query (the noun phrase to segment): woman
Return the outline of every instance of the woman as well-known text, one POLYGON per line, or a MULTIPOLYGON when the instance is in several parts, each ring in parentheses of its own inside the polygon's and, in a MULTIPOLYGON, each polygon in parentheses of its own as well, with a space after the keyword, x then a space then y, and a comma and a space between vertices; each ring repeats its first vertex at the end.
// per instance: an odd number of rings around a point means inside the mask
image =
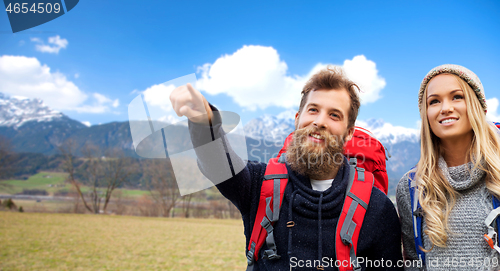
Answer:
MULTIPOLYGON (((499 270, 499 253, 489 245, 485 239, 497 239, 490 233, 491 238, 483 236, 492 228, 485 224, 485 220, 493 209, 493 195, 500 199, 500 143, 497 128, 486 120, 486 103, 483 86, 475 74, 464 67, 456 65, 442 65, 431 70, 423 80, 419 93, 419 108, 422 121, 421 134, 421 155, 417 166, 405 175, 397 185, 397 202, 402 228, 403 244, 405 259, 410 260, 424 259, 420 264, 426 270, 499 270), (419 255, 415 243, 421 240, 423 244, 419 255)), ((406 262, 407 270, 419 270, 418 261, 406 262)), ((497 215, 492 215, 491 222, 497 215)))

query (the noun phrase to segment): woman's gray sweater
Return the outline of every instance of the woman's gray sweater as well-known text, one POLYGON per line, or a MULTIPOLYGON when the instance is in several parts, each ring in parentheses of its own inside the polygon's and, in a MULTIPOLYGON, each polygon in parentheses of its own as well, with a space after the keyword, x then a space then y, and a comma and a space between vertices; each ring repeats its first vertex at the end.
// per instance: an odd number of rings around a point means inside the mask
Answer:
MULTIPOLYGON (((485 185, 485 172, 479 169, 472 169, 472 163, 465 164, 457 167, 448 167, 442 156, 438 161, 440 169, 451 185, 458 193, 456 203, 450 213, 448 224, 449 229, 447 242, 444 248, 436 246, 426 254, 425 270, 499 270, 499 254, 487 244, 483 237, 488 232, 484 221, 493 208, 491 196, 485 185)), ((404 256, 406 260, 418 260, 414 240, 411 204, 408 181, 408 174, 407 172, 399 182, 397 188, 397 206, 401 222, 404 256)), ((423 245, 426 250, 431 249, 432 245, 427 235, 423 233, 423 245)), ((419 270, 419 268, 409 267, 404 270, 419 270)), ((423 230, 427 229, 425 219, 423 219, 423 230)))

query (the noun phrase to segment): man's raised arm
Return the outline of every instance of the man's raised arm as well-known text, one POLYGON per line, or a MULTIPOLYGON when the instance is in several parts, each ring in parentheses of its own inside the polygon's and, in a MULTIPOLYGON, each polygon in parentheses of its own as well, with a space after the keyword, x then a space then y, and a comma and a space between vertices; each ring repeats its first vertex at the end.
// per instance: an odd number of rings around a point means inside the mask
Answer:
MULTIPOLYGON (((189 129, 191 138, 198 160, 198 165, 201 171, 208 179, 214 183, 222 194, 237 206, 239 210, 243 213, 249 212, 251 200, 250 197, 251 191, 256 189, 249 170, 246 161, 242 160, 231 147, 222 128, 221 117, 216 108, 211 106, 202 94, 190 84, 178 87, 171 93, 170 98, 174 110, 178 116, 185 116, 190 120, 189 129), (199 148, 196 146, 204 146, 199 148)), ((264 171, 259 169, 266 166, 260 165, 259 166, 249 165, 260 173, 258 179, 262 179, 264 171)))

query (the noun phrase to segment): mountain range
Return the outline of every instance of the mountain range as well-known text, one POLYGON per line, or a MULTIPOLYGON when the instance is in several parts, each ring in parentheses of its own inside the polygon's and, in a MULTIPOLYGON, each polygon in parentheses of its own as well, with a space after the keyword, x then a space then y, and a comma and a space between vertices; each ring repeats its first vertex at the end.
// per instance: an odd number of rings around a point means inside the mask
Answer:
MULTIPOLYGON (((60 112, 51 109, 38 99, 30 99, 15 97, 8 97, 0 93, 0 135, 10 140, 12 151, 19 152, 41 153, 49 156, 58 153, 58 146, 69 139, 73 140, 76 148, 76 154, 81 156, 81 150, 86 143, 91 143, 101 149, 103 156, 105 150, 113 148, 121 149, 128 156, 137 157, 132 140, 129 122, 113 122, 89 127, 78 121, 72 119, 60 112)), ((387 162, 387 169, 390 181, 389 187, 390 191, 404 173, 417 163, 420 155, 419 130, 394 126, 379 119, 370 119, 365 121, 357 121, 356 125, 370 130, 374 135, 386 148, 390 157, 387 162)), ((294 120, 295 112, 290 109, 276 116, 266 115, 251 120, 243 127, 247 140, 247 147, 249 160, 267 161, 271 156, 279 151, 286 136, 294 130, 294 120)), ((175 144, 186 145, 186 135, 180 132, 175 144)))
MULTIPOLYGON (((399 178, 407 171, 417 163, 420 155, 419 130, 397 126, 387 123, 380 119, 370 119, 366 121, 357 121, 355 125, 368 129, 384 146, 387 150, 389 158, 387 162, 388 177, 399 178)), ((245 134, 251 138, 275 142, 283 142, 287 135, 295 129, 294 122, 295 111, 286 111, 276 116, 266 115, 249 121, 244 127, 245 134)))

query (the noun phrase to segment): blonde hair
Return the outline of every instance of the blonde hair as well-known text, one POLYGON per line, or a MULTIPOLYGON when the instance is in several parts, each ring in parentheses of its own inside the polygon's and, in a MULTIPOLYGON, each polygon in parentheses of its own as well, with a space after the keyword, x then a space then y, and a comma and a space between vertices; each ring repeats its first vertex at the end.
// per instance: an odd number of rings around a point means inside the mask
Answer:
MULTIPOLYGON (((439 170, 438 161, 443 152, 440 146, 440 140, 431 130, 427 116, 427 103, 425 98, 427 94, 427 86, 421 104, 422 109, 420 113, 422 121, 421 132, 421 156, 417 165, 416 178, 419 192, 418 196, 423 212, 427 228, 423 233, 427 234, 433 246, 446 247, 449 232, 448 223, 450 212, 455 204, 457 193, 439 170)), ((500 142, 496 127, 488 122, 484 111, 475 93, 469 85, 457 75, 450 74, 457 79, 464 94, 468 117, 473 131, 473 137, 467 155, 468 161, 472 161, 474 168, 480 168, 486 172, 486 188, 494 195, 500 198, 500 156, 498 152, 500 148, 500 142), (485 162, 483 167, 481 161, 485 162)))

